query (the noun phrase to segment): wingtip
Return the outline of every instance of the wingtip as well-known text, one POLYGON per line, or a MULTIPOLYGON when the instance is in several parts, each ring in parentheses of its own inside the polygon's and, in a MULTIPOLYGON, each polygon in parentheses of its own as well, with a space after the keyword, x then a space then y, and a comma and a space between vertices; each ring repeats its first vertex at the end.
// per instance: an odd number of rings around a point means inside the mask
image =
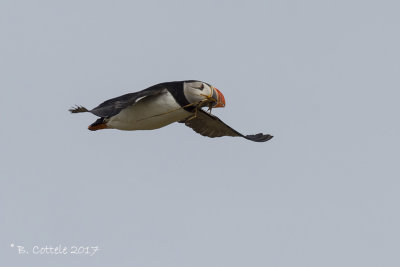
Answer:
POLYGON ((268 134, 265 135, 261 133, 257 133, 259 134, 251 135, 243 136, 247 139, 255 142, 264 142, 268 141, 273 138, 273 136, 268 134))

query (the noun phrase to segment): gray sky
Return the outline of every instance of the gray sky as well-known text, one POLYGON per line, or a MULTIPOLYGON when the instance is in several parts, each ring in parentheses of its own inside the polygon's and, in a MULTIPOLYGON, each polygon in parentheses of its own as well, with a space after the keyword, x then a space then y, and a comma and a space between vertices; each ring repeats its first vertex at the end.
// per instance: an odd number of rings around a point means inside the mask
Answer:
POLYGON ((1 146, 0 189, 0 265, 11 266, 353 266, 400 266, 400 235, 399 107, 400 35, 399 3, 395 1, 63 1, 3 1, 0 5, 0 89, 1 146), (270 142, 260 144, 237 138, 204 138, 183 125, 176 124, 154 131, 125 132, 113 130, 90 132, 86 127, 97 118, 89 114, 70 115, 67 111, 74 103, 92 108, 107 99, 140 90, 159 82, 199 78, 222 90, 228 106, 213 112, 229 125, 246 134, 262 132, 276 136, 270 142), (30 253, 34 246, 100 246, 96 255, 19 255, 16 246, 24 246, 30 253))

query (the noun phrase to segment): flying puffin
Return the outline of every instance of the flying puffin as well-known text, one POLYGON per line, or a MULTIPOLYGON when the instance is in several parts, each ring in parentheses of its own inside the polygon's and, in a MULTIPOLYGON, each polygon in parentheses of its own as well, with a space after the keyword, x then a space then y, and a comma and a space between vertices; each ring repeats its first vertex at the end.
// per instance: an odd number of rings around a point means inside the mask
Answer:
POLYGON ((89 110, 82 106, 77 106, 68 110, 73 113, 89 112, 101 118, 99 118, 87 128, 93 131, 104 129, 135 130, 151 130, 160 128, 175 122, 183 123, 201 135, 210 137, 233 136, 239 136, 255 142, 264 142, 270 140, 273 136, 260 133, 253 135, 243 135, 224 123, 217 117, 211 114, 212 108, 225 107, 225 99, 222 93, 210 84, 201 81, 193 80, 182 81, 167 82, 154 85, 141 91, 127 94, 108 100, 91 110, 89 110), (209 112, 202 109, 204 107, 209 107, 209 112))

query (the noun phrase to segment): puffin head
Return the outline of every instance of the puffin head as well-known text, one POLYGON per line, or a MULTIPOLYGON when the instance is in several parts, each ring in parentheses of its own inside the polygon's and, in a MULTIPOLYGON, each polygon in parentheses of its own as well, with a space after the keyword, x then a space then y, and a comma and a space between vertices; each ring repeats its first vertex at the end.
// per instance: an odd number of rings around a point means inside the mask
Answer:
POLYGON ((194 103, 198 102, 200 103, 204 103, 204 105, 212 107, 212 108, 225 107, 225 99, 222 93, 218 89, 211 85, 207 83, 199 81, 184 81, 184 94, 186 98, 190 103, 194 103))

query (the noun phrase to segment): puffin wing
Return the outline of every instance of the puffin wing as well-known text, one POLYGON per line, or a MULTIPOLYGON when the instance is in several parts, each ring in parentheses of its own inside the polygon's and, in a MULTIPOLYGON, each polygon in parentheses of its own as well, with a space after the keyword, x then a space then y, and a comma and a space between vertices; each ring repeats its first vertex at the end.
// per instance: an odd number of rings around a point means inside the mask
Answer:
POLYGON ((147 97, 161 94, 167 92, 167 90, 164 86, 156 85, 151 87, 150 87, 141 91, 133 93, 129 93, 115 98, 110 99, 102 103, 98 106, 91 110, 87 110, 86 108, 80 106, 70 109, 71 113, 90 112, 96 116, 103 117, 111 117, 116 115, 122 110, 134 104, 147 97))
POLYGON ((129 106, 133 105, 144 98, 164 93, 168 90, 163 87, 157 86, 154 86, 138 92, 126 94, 115 98, 110 99, 102 103, 98 106, 90 111, 92 113, 100 117, 109 117, 117 115, 121 111, 129 106))
POLYGON ((269 135, 265 135, 261 133, 253 135, 243 135, 224 123, 224 122, 217 117, 208 113, 201 109, 198 109, 196 117, 190 117, 182 122, 187 126, 191 128, 196 132, 204 136, 210 137, 212 138, 216 137, 229 136, 235 137, 236 136, 242 137, 255 142, 264 142, 270 140, 273 136, 269 135))

